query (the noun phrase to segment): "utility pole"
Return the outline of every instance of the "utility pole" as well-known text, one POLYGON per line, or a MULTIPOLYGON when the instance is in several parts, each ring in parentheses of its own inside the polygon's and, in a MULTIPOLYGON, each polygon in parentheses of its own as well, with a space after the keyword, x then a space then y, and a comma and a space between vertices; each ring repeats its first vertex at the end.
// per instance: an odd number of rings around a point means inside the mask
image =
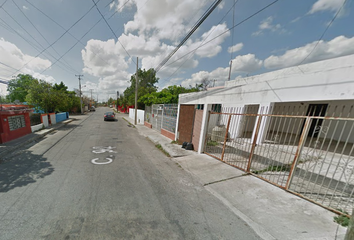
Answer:
POLYGON ((137 56, 137 61, 136 74, 135 78, 136 82, 135 93, 135 125, 137 125, 137 108, 138 92, 138 58, 137 56))
POLYGON ((119 95, 119 91, 117 91, 117 99, 116 103, 117 113, 118 111, 118 101, 119 95))
POLYGON ((231 74, 232 66, 232 59, 230 62, 229 74, 228 79, 230 81, 231 74))
POLYGON ((92 90, 94 89, 90 89, 91 93, 91 97, 90 102, 92 108, 92 100, 93 102, 92 94, 92 90))
POLYGON ((82 95, 81 88, 81 77, 83 77, 83 75, 74 75, 78 77, 79 81, 79 90, 80 104, 81 114, 83 114, 82 107, 82 98, 81 93, 82 95))

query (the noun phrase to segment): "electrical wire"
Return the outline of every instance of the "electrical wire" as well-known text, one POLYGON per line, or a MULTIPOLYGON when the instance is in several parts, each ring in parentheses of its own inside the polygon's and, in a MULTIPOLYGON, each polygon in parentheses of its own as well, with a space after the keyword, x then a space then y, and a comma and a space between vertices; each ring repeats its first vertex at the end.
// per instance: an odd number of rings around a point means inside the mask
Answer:
MULTIPOLYGON (((172 77, 190 58, 194 56, 195 52, 199 49, 198 48, 194 48, 196 49, 192 50, 193 54, 188 57, 172 74, 165 80, 160 82, 161 83, 170 80, 172 77)), ((237 4, 238 0, 236 0, 233 5, 226 13, 221 19, 218 23, 217 25, 219 25, 226 17, 229 13, 235 6, 237 4)), ((214 31, 215 29, 209 33, 200 44, 199 47, 203 44, 214 31)), ((172 64, 168 64, 167 66, 171 65, 172 64)))
POLYGON ((222 1, 220 0, 216 0, 208 9, 197 22, 192 28, 189 32, 184 38, 168 56, 155 68, 156 74, 167 62, 179 49, 189 38, 197 29, 211 13, 219 4, 222 1))
POLYGON ((347 1, 348 0, 344 0, 341 6, 336 13, 330 22, 327 26, 324 31, 321 35, 319 39, 312 50, 311 51, 297 66, 301 65, 314 51, 317 47, 319 43, 323 38, 327 31, 330 27, 341 11, 347 1))
POLYGON ((117 40, 120 44, 126 53, 132 60, 132 62, 136 64, 134 60, 133 60, 131 56, 124 46, 119 40, 117 36, 105 18, 99 9, 95 1, 93 0, 92 0, 94 4, 94 5, 101 16, 102 18, 105 22, 111 31, 114 35, 117 40))
MULTIPOLYGON (((60 36, 56 39, 53 43, 43 50, 29 61, 24 65, 20 68, 20 70, 26 66, 33 60, 39 56, 49 48, 59 41, 63 36, 79 22, 94 8, 96 4, 95 2, 95 5, 94 5, 82 16, 73 24, 60 36)), ((16 72, 14 73, 12 74, 14 74, 18 73, 16 72)), ((100 0, 98 0, 99 3, 100 0)))
MULTIPOLYGON (((33 23, 22 10, 16 3, 14 0, 12 0, 12 1, 19 10, 28 21, 35 29, 47 43, 49 45, 50 45, 49 41, 46 38, 38 29, 33 23)), ((65 67, 75 73, 77 73, 77 71, 71 67, 68 63, 65 64, 61 62, 63 65, 65 67)), ((53 46, 51 47, 60 57, 60 55, 53 46)), ((47 52, 49 55, 55 59, 58 59, 52 55, 48 52, 47 52)), ((35 39, 30 33, 29 35, 34 39, 35 39)), ((40 44, 37 40, 36 42, 40 44)))
POLYGON ((171 65, 172 64, 188 55, 201 47, 211 42, 217 38, 232 30, 234 28, 242 24, 253 17, 257 15, 268 8, 280 0, 274 0, 274 1, 264 7, 248 17, 244 19, 240 22, 236 24, 230 28, 221 33, 215 37, 204 43, 199 46, 198 47, 183 55, 181 57, 166 65, 166 67, 171 65))

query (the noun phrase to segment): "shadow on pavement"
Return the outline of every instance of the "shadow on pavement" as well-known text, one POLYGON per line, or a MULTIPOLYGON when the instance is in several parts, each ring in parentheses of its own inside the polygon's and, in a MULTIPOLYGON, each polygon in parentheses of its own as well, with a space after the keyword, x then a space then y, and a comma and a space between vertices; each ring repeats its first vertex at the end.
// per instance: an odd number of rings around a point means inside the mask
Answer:
POLYGON ((54 171, 53 165, 45 160, 47 159, 40 155, 35 155, 25 150, 24 152, 11 159, 0 164, 0 192, 7 192, 17 187, 25 186, 49 175, 54 171))

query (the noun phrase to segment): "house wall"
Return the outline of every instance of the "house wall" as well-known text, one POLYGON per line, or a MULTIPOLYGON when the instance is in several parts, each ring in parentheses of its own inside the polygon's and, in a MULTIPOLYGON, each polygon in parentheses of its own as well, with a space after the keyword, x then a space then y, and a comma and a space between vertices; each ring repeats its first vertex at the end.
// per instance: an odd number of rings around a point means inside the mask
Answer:
POLYGON ((0 132, 0 143, 4 143, 18 138, 28 134, 32 132, 31 129, 30 119, 29 114, 27 111, 26 113, 13 114, 13 113, 9 114, 3 113, 0 116, 1 125, 0 132), (19 115, 24 115, 25 125, 25 127, 23 127, 10 131, 10 125, 9 127, 8 117, 13 116, 21 116, 19 115))
MULTIPOLYGON (((343 106, 349 104, 354 100, 354 96, 352 91, 354 88, 354 55, 346 56, 313 63, 298 66, 284 69, 259 75, 226 82, 224 88, 216 89, 194 93, 180 94, 178 100, 182 107, 185 104, 222 104, 222 106, 235 107, 251 105, 270 106, 275 103, 278 107, 291 108, 286 114, 301 115, 306 114, 309 104, 316 103, 328 103, 327 115, 341 111, 343 116, 350 108, 345 108, 344 110, 334 109, 333 104, 339 105, 338 101, 342 101, 343 106)), ((280 129, 296 134, 302 128, 293 128, 288 124, 301 125, 303 120, 297 119, 289 120, 281 122, 280 119, 271 119, 267 118, 267 130, 263 133, 280 129)), ((345 130, 345 134, 335 133, 333 139, 343 140, 349 135, 351 125, 347 123, 345 130)), ((218 125, 225 124, 226 126, 227 120, 221 117, 209 120, 209 122, 218 120, 218 125)), ((275 111, 267 114, 281 114, 282 110, 273 109, 275 111)), ((327 135, 334 131, 334 127, 330 126, 327 135)), ((350 141, 354 141, 354 134, 350 134, 350 141)), ((209 129, 202 129, 203 132, 210 129, 213 124, 209 124, 209 129)), ((322 125, 325 127, 328 121, 324 121, 322 125)), ((264 135, 259 137, 264 140, 264 135)), ((234 121, 239 121, 236 117, 234 121)), ((336 124, 346 124, 344 122, 336 124)))
POLYGON ((179 94, 179 104, 206 104, 220 103, 234 106, 254 104, 264 104, 274 102, 290 102, 311 101, 334 100, 345 100, 354 99, 352 91, 354 88, 354 55, 348 56, 302 65, 246 78, 226 82, 224 89, 216 89, 195 93, 179 94))

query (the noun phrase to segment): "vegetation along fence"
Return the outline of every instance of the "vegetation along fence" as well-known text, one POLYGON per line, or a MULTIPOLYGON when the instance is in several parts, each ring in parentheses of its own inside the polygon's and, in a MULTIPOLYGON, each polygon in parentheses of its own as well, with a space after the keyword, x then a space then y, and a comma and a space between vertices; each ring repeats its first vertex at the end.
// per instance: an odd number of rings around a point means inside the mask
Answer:
POLYGON ((178 104, 153 104, 155 105, 145 107, 145 113, 144 120, 149 123, 152 124, 152 128, 160 132, 162 128, 163 129, 173 133, 175 133, 176 121, 177 120, 178 104))
POLYGON ((295 110, 291 107, 285 108, 281 112, 274 108, 265 108, 261 109, 257 105, 244 108, 223 108, 220 113, 210 111, 208 123, 208 130, 204 152, 224 162, 311 201, 338 213, 349 215, 353 208, 354 176, 354 130, 353 106, 349 106, 339 109, 331 110, 323 106, 310 106, 307 113, 295 110))

